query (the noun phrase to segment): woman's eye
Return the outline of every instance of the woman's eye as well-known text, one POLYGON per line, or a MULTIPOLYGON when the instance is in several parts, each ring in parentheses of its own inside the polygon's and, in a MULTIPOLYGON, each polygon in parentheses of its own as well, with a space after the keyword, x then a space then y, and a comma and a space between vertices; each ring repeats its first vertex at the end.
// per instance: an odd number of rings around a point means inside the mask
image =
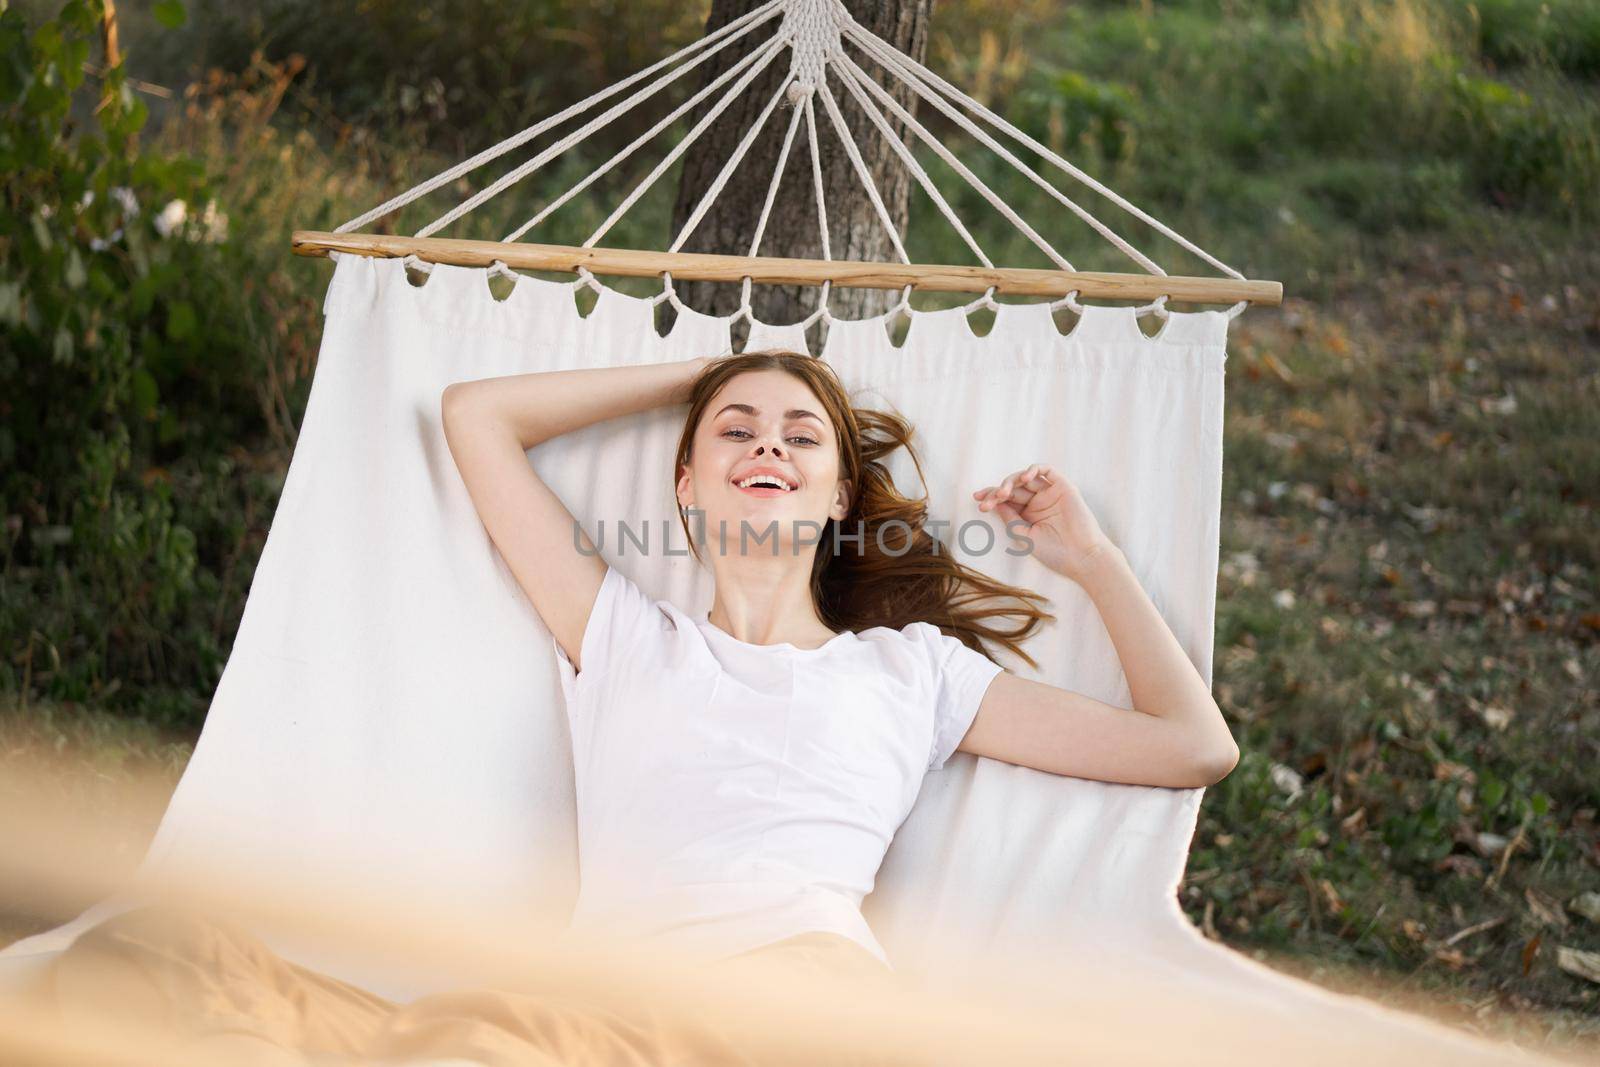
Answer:
MULTIPOLYGON (((743 429, 737 428, 733 428, 723 432, 722 436, 729 437, 727 436, 741 435, 735 439, 743 439, 753 436, 743 429)), ((787 439, 809 445, 818 445, 818 441, 802 435, 795 435, 787 439)))

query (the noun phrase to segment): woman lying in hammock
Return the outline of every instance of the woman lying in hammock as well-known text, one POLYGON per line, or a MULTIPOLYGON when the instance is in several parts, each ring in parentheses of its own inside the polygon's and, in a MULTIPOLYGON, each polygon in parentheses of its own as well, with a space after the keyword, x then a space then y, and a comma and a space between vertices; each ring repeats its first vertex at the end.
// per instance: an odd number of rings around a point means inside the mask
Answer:
MULTIPOLYGON (((1052 773, 1115 782, 1185 788, 1214 784, 1234 767, 1239 752, 1205 683, 1075 488, 1051 468, 1034 464, 972 494, 1044 566, 1078 582, 1096 603, 1129 682, 1133 711, 1003 671, 983 647, 984 638, 1033 663, 1020 645, 1048 616, 1026 602, 1039 595, 997 582, 953 559, 925 527, 925 502, 900 496, 882 461, 899 446, 911 451, 911 426, 895 415, 855 409, 826 362, 791 352, 761 352, 683 362, 525 374, 457 383, 445 389, 441 406, 448 445, 487 531, 552 635, 562 672, 574 748, 581 888, 572 923, 637 937, 714 964, 761 957, 846 974, 889 975, 888 961, 860 911, 894 834, 911 809, 924 777, 958 750, 1052 773), (699 617, 653 599, 608 563, 524 455, 536 445, 595 422, 688 401, 673 473, 686 536, 715 579, 713 606, 699 617), (1009 630, 988 623, 1006 615, 1023 621, 1009 630), (1014 601, 973 608, 976 599, 1014 601)), ((242 933, 189 929, 190 957, 234 960, 291 1005, 295 1026, 256 1036, 332 1050, 444 1055, 467 1048, 553 1048, 550 1006, 511 992, 424 998, 402 1009, 322 976, 314 988, 242 933), (471 996, 495 1003, 469 1041, 471 996)), ((80 938, 136 955, 155 941, 134 917, 80 938)))
POLYGON ((578 794, 581 889, 573 923, 605 923, 696 953, 725 956, 794 935, 824 933, 884 960, 858 908, 926 775, 958 750, 1058 774, 1136 784, 1194 788, 1217 782, 1236 763, 1237 749, 1207 686, 1073 486, 1049 468, 1035 465, 975 492, 981 510, 995 512, 1030 540, 1038 562, 1079 582, 1095 598, 1128 676, 1135 712, 1003 671, 981 648, 985 637, 1031 661, 1019 644, 1046 616, 1018 600, 1041 597, 994 581, 953 559, 923 527, 926 506, 897 492, 883 461, 898 446, 911 451, 911 427, 895 415, 854 409, 828 363, 799 353, 761 352, 676 363, 531 374, 452 384, 444 393, 444 421, 452 453, 487 530, 553 636, 564 667, 578 794), (689 546, 713 571, 715 599, 701 618, 649 597, 603 557, 563 503, 527 464, 524 450, 588 424, 687 399, 688 411, 672 471, 689 546), (1022 615, 1021 630, 997 631, 987 619, 1022 615), (1011 606, 968 607, 974 596, 1012 600, 1011 606))

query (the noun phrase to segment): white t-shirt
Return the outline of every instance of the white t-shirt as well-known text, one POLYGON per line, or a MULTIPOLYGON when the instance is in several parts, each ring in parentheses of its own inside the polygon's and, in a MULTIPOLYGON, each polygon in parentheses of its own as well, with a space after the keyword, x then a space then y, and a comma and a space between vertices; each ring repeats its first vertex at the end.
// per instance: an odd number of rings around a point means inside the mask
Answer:
POLYGON ((850 938, 888 962, 860 910, 894 834, 909 813, 927 772, 942 767, 967 732, 989 683, 1003 668, 926 622, 841 633, 817 649, 747 643, 665 601, 654 601, 620 571, 608 566, 582 640, 579 672, 554 638, 573 742, 581 888, 570 925, 650 941, 703 961, 720 959, 807 931, 832 931, 850 938))

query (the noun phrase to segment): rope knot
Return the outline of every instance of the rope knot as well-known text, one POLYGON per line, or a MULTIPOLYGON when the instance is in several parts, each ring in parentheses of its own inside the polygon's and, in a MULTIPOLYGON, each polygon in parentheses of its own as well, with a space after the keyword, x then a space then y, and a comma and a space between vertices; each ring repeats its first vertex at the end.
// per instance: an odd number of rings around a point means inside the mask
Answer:
POLYGON ((786 36, 791 52, 791 74, 795 83, 807 87, 798 99, 791 87, 789 99, 797 104, 808 96, 812 87, 826 85, 826 63, 844 56, 841 32, 843 27, 837 20, 834 5, 827 0, 784 0, 781 33, 786 36))

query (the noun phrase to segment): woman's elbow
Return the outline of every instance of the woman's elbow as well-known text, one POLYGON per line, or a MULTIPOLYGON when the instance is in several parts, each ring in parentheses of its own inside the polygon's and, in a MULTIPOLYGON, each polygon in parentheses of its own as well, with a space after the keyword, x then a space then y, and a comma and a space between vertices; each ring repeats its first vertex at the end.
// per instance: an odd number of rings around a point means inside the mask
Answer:
POLYGON ((482 408, 468 415, 469 406, 474 403, 475 392, 469 388, 471 382, 454 382, 445 386, 440 395, 440 421, 448 439, 462 428, 469 425, 476 426, 484 425, 488 419, 482 408))
POLYGON ((464 391, 462 382, 453 382, 446 385, 440 395, 440 412, 442 418, 448 418, 452 410, 460 405, 464 391))
POLYGON ((1216 785, 1235 769, 1240 759, 1240 751, 1236 744, 1231 742, 1212 758, 1202 762, 1200 775, 1203 786, 1216 785))

